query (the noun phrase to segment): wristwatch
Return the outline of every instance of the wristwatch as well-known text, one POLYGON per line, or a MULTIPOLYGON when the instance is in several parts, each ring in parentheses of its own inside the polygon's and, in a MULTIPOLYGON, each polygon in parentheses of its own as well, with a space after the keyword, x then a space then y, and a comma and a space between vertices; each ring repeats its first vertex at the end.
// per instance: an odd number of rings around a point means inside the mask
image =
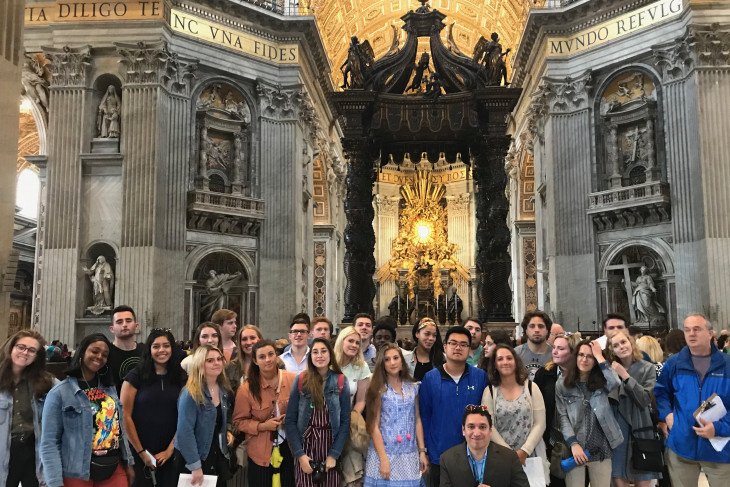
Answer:
POLYGON ((418 448, 418 452, 421 453, 427 453, 427 448, 423 447, 425 448, 418 448))

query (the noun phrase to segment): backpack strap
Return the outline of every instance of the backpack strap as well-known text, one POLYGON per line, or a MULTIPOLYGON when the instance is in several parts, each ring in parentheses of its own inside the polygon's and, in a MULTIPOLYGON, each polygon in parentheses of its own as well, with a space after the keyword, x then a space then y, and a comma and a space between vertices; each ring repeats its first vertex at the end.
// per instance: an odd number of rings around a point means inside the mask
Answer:
POLYGON ((338 384, 339 394, 341 397, 344 387, 344 374, 340 373, 339 375, 338 373, 338 384))
POLYGON ((532 387, 533 383, 532 381, 528 379, 528 391, 530 395, 531 397, 532 395, 532 387))
POLYGON ((305 375, 307 371, 306 370, 302 372, 297 379, 298 381, 298 392, 301 396, 302 392, 303 384, 305 377, 305 375))

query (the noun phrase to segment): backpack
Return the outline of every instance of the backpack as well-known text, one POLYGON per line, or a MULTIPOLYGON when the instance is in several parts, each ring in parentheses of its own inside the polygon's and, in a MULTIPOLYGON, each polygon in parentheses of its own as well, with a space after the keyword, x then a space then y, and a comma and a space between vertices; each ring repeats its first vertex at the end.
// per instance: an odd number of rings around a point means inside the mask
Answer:
MULTIPOLYGON (((303 384, 307 371, 303 371, 299 376, 298 381, 298 392, 301 396, 302 392, 303 384)), ((341 397, 344 387, 344 374, 340 373, 337 380, 338 386, 339 394, 341 397)))

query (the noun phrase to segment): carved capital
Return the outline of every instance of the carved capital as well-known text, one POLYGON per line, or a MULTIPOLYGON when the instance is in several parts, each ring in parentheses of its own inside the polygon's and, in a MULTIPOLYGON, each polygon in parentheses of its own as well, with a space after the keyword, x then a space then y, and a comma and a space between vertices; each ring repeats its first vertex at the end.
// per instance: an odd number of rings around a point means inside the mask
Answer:
POLYGON ((730 25, 715 23, 710 25, 698 25, 690 26, 688 41, 690 45, 694 45, 697 61, 699 66, 709 66, 714 67, 725 66, 730 67, 730 25))
POLYGON ((450 217, 456 217, 465 216, 469 214, 470 207, 472 203, 472 198, 471 194, 463 194, 456 196, 446 196, 447 204, 447 209, 450 217))
POLYGON ((123 64, 125 68, 123 73, 125 84, 162 84, 174 93, 189 95, 190 91, 190 81, 195 78, 194 72, 198 69, 199 61, 191 58, 184 58, 169 50, 165 40, 153 43, 139 42, 135 44, 123 43, 114 43, 121 58, 119 62, 123 64))
POLYGON ((544 136, 544 124, 549 111, 549 103, 551 92, 544 82, 535 91, 532 95, 530 104, 526 115, 527 121, 527 129, 528 139, 526 143, 531 150, 535 139, 542 141, 544 136))
POLYGON ((306 92, 302 92, 302 96, 298 98, 298 110, 299 114, 298 118, 303 124, 305 135, 307 139, 313 147, 316 147, 318 135, 320 132, 321 127, 319 119, 309 96, 306 92))
POLYGON ((258 97, 262 116, 280 120, 286 119, 293 120, 297 119, 300 107, 306 94, 302 90, 300 85, 285 87, 281 85, 269 85, 259 80, 256 85, 256 90, 258 97))
POLYGON ((377 194, 379 195, 375 195, 375 199, 377 210, 380 216, 389 217, 398 217, 398 206, 400 201, 400 197, 394 196, 387 196, 377 194))
POLYGON ((588 107, 588 103, 592 89, 592 72, 588 70, 576 78, 568 77, 562 79, 558 79, 546 77, 543 78, 543 85, 549 104, 549 109, 551 113, 567 113, 583 109, 588 107))
POLYGON ((86 45, 78 48, 72 48, 66 45, 62 48, 42 47, 45 57, 51 62, 47 65, 51 73, 51 87, 85 87, 91 63, 90 46, 86 45))
POLYGON ((694 36, 691 27, 688 27, 684 35, 672 42, 652 47, 654 57, 654 61, 658 69, 662 74, 663 81, 667 82, 684 78, 694 67, 696 63, 696 58, 693 47, 694 45, 694 36))

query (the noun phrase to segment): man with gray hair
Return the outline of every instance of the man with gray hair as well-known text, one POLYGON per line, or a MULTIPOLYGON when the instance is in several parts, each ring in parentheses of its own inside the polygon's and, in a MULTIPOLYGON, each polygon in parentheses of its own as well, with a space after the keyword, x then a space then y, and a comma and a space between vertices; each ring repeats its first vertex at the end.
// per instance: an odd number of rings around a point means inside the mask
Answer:
POLYGON ((693 313, 686 318, 683 325, 687 346, 667 360, 656 383, 655 393, 660 419, 665 422, 669 431, 667 442, 667 463, 673 487, 697 487, 701 468, 705 473, 711 487, 726 486, 730 473, 730 443, 726 443, 718 452, 710 440, 714 437, 730 437, 730 414, 712 423, 701 419, 698 424, 693 415, 700 405, 714 393, 722 400, 726 409, 730 407, 730 356, 719 351, 713 343, 712 324, 703 314, 693 313))

